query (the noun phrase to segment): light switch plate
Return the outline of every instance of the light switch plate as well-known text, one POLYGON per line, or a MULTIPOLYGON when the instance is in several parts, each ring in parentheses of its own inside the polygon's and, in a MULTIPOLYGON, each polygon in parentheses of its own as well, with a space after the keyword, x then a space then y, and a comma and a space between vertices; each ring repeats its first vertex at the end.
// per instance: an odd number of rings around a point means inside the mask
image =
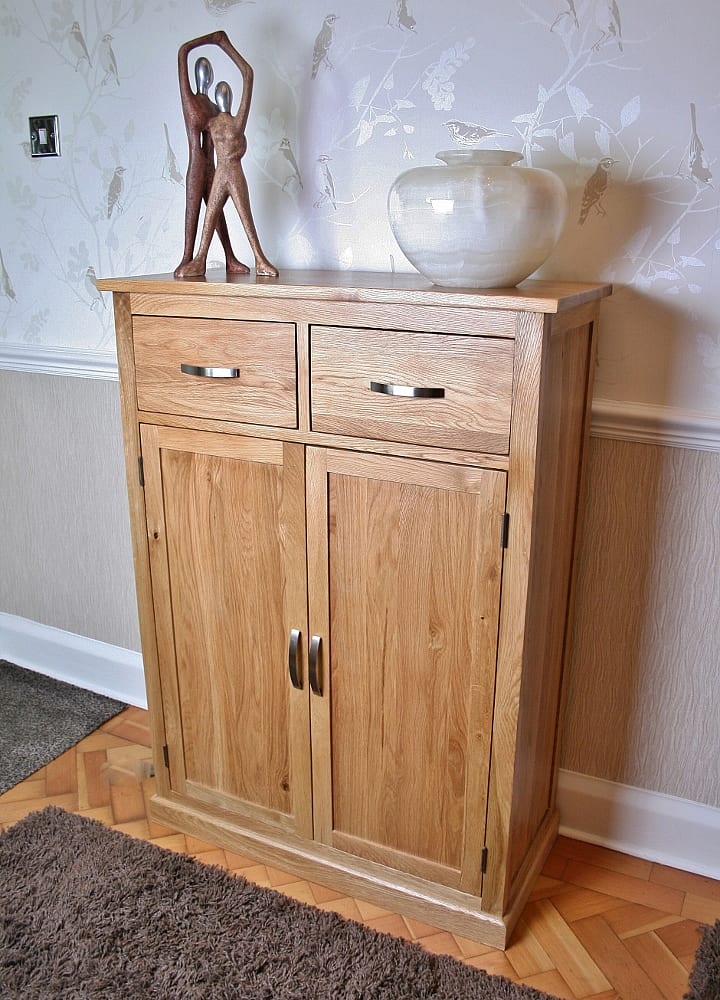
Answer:
POLYGON ((32 157, 59 156, 60 152, 59 121, 56 115, 48 116, 33 116, 29 117, 30 137, 30 149, 32 157))

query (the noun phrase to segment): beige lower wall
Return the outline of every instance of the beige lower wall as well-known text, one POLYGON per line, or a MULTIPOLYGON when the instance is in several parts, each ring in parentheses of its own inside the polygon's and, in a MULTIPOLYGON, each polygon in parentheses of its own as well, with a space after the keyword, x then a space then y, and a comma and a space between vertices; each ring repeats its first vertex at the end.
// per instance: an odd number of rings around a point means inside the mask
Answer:
POLYGON ((0 611, 133 650, 140 648, 133 577, 117 383, 103 380, 0 371, 0 611))
POLYGON ((598 439, 591 442, 584 530, 580 553, 575 627, 561 765, 567 769, 720 807, 720 453, 598 439))
MULTIPOLYGON (((580 554, 575 636, 572 652, 562 766, 567 769, 720 807, 720 774, 718 770, 720 609, 720 454, 607 440, 591 441, 585 528, 580 554)), ((117 383, 107 381, 0 371, 0 610, 137 651, 139 645, 123 466, 117 383)))

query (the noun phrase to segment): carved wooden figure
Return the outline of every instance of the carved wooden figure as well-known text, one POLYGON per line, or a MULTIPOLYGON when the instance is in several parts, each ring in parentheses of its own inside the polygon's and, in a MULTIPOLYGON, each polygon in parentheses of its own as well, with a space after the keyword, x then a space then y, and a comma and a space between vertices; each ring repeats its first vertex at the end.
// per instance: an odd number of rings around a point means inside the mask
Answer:
POLYGON ((205 273, 208 250, 214 233, 218 233, 224 248, 228 273, 248 273, 248 267, 237 260, 231 248, 223 209, 228 197, 232 199, 246 232, 255 260, 257 273, 277 277, 278 271, 266 258, 261 248, 251 213, 248 189, 241 162, 247 147, 245 133, 253 86, 253 70, 229 41, 225 31, 218 31, 183 44, 178 53, 181 96, 189 142, 189 161, 187 182, 184 255, 182 261, 175 271, 175 277, 199 276, 205 273), (198 60, 196 67, 197 94, 191 90, 187 68, 187 57, 190 51, 202 44, 216 44, 238 67, 242 75, 243 88, 237 115, 231 114, 232 92, 227 82, 219 83, 215 91, 216 105, 211 101, 206 92, 212 80, 212 70, 207 60, 198 60), (197 230, 201 203, 204 199, 207 206, 199 248, 196 255, 192 256, 197 230))

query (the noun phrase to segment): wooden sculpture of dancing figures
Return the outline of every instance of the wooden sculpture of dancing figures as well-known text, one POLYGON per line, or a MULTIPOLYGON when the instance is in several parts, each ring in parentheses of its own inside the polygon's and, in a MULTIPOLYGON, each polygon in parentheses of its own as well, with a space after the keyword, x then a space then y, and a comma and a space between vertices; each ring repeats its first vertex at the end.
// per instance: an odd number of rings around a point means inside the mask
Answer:
POLYGON ((205 275, 207 256, 213 235, 217 231, 226 255, 227 273, 248 273, 248 267, 237 260, 231 248, 223 208, 229 196, 232 200, 243 225, 255 258, 256 273, 275 277, 279 272, 267 259, 261 248, 251 213, 248 189, 241 162, 247 147, 245 133, 253 86, 253 70, 232 45, 224 31, 219 31, 184 44, 178 54, 180 89, 189 143, 189 161, 186 192, 185 241, 183 260, 175 271, 175 278, 205 275), (231 58, 242 74, 243 90, 237 115, 231 114, 232 92, 226 81, 219 83, 215 91, 216 105, 211 101, 206 92, 212 80, 212 68, 207 60, 199 59, 196 65, 197 94, 191 89, 187 67, 187 56, 192 49, 203 44, 215 44, 231 58), (204 199, 207 205, 199 247, 196 255, 192 257, 198 225, 201 204, 204 199))

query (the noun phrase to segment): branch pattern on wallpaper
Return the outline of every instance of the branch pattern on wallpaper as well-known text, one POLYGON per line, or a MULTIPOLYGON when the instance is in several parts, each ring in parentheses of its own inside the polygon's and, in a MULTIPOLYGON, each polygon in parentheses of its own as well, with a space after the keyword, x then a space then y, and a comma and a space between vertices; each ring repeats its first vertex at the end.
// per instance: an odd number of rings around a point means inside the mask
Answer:
MULTIPOLYGON (((569 189, 571 210, 564 234, 542 275, 612 281, 625 289, 607 309, 613 321, 604 324, 597 384, 601 394, 708 410, 720 407, 720 287, 712 278, 720 251, 719 141, 720 100, 710 42, 719 20, 712 0, 690 0, 680 14, 669 0, 525 0, 470 7, 462 0, 371 0, 360 10, 348 0, 303 4, 302 17, 288 3, 233 0, 119 0, 97 6, 64 0, 3 0, 0 22, 7 80, 0 103, 6 183, 0 190, 4 226, 0 238, 0 341, 112 350, 110 309, 95 289, 94 276, 172 270, 182 239, 186 145, 173 64, 179 41, 222 25, 256 69, 245 166, 253 197, 253 212, 268 254, 280 267, 320 266, 410 270, 391 235, 386 214, 386 195, 396 175, 413 162, 431 163, 440 149, 469 144, 521 150, 527 164, 555 169, 569 189), (30 163, 26 117, 39 109, 61 112, 62 157, 30 163)), ((216 248, 207 266, 223 265, 216 248)))

